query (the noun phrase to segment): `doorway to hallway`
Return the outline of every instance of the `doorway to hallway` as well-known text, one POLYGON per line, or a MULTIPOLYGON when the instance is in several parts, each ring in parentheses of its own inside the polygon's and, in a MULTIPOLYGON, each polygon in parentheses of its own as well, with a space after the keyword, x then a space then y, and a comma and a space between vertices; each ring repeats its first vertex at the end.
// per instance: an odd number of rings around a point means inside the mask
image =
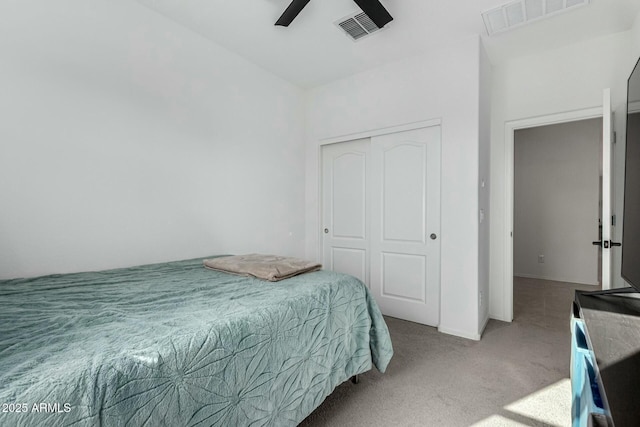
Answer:
POLYGON ((593 241, 601 240, 602 174, 602 118, 582 120, 516 130, 514 134, 514 190, 513 243, 513 276, 549 280, 597 286, 601 282, 601 270, 599 264, 600 248, 593 245, 593 241))

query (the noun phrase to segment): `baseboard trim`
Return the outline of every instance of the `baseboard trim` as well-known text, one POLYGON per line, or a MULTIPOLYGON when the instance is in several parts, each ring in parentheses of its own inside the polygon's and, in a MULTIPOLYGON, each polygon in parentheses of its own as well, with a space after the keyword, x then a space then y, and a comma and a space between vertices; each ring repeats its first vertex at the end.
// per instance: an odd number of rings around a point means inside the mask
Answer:
POLYGON ((508 319, 502 315, 494 315, 492 314, 488 317, 491 319, 499 321, 511 323, 514 320, 512 319, 508 319))
POLYGON ((598 286, 597 280, 596 283, 585 281, 572 279, 552 277, 533 275, 532 274, 514 273, 514 277, 518 277, 535 279, 562 282, 578 284, 583 285, 598 286))
POLYGON ((439 332, 472 340, 479 341, 480 341, 481 335, 476 333, 476 334, 464 332, 439 326, 438 329, 439 332))

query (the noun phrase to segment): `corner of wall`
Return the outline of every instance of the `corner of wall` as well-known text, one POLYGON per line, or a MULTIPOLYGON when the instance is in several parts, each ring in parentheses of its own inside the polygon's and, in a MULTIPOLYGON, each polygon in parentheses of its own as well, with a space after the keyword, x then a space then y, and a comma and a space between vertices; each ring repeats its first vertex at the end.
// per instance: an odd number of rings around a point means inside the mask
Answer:
POLYGON ((491 106, 492 66, 481 38, 479 37, 479 133, 478 203, 479 214, 478 240, 478 334, 481 335, 489 317, 490 287, 490 262, 491 258, 490 245, 490 229, 491 159, 491 106))

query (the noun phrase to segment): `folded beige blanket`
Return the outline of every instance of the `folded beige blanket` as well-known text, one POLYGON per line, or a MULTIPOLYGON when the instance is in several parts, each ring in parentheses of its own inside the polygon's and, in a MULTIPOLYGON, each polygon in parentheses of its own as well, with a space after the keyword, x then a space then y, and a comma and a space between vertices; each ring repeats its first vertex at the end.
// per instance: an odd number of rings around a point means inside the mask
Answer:
POLYGON ((205 267, 210 269, 227 273, 253 277, 274 282, 292 277, 296 275, 313 271, 320 270, 322 266, 320 264, 305 260, 289 257, 270 255, 252 254, 244 255, 230 256, 207 259, 203 261, 205 267))

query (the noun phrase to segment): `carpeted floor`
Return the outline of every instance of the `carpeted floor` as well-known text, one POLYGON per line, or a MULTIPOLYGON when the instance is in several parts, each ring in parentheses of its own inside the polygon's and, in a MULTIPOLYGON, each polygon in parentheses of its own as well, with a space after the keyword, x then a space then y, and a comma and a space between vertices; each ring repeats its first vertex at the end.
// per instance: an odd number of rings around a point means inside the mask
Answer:
POLYGON ((570 341, 569 323, 571 303, 575 289, 595 290, 597 288, 560 282, 514 278, 514 322, 508 323, 490 320, 481 339, 477 342, 440 333, 434 328, 392 318, 386 318, 394 346, 394 357, 385 375, 373 370, 360 376, 360 384, 343 383, 300 425, 305 427, 320 426, 552 426, 570 426, 570 385, 569 381, 570 341))

